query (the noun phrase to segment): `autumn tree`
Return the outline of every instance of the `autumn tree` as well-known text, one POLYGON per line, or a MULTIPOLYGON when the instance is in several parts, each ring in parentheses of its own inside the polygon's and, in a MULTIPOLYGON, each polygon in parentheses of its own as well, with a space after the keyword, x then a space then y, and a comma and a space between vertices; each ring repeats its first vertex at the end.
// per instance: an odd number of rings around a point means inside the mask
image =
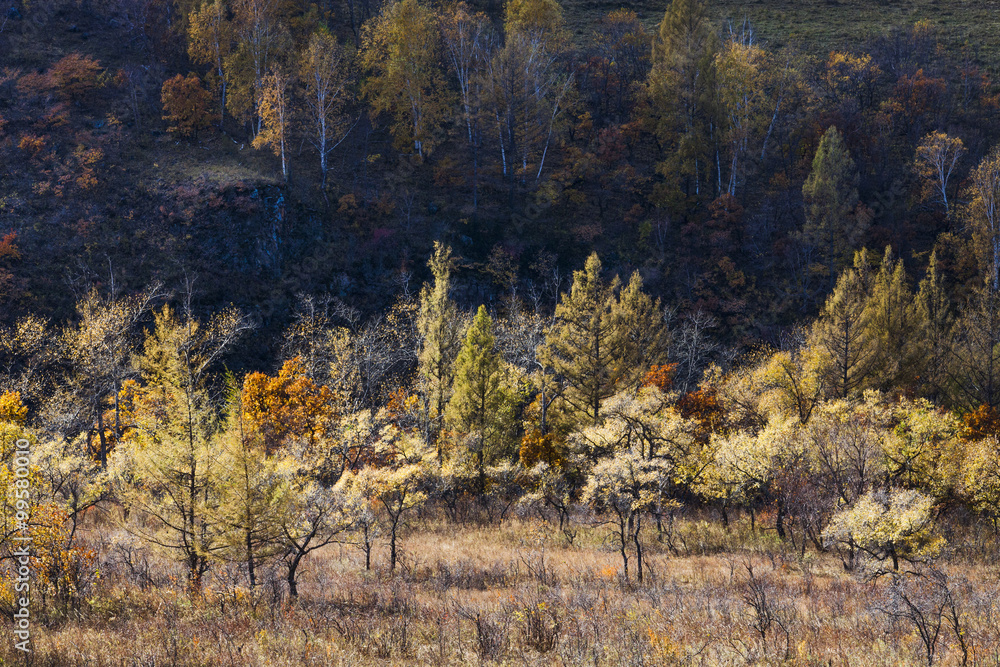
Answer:
POLYGON ((170 123, 168 131, 183 137, 197 137, 199 131, 210 126, 212 118, 211 111, 211 94, 203 86, 199 77, 192 72, 185 77, 179 74, 165 81, 162 88, 161 96, 164 112, 163 119, 170 123))
POLYGON ((498 458, 507 442, 513 417, 511 407, 512 397, 507 383, 500 353, 496 348, 492 321, 484 306, 480 306, 471 324, 456 360, 453 392, 448 405, 449 421, 461 432, 466 433, 474 456, 479 492, 484 494, 486 483, 486 467, 498 458))
POLYGON ((951 388, 950 397, 954 402, 969 409, 975 409, 984 404, 993 408, 1000 406, 1000 293, 985 286, 975 292, 965 305, 955 323, 949 347, 949 361, 947 367, 951 388))
MULTIPOLYGON (((421 290, 419 314, 417 324, 420 335, 419 367, 426 412, 426 438, 429 443, 437 438, 451 394, 451 387, 454 375, 454 366, 461 344, 461 325, 456 306, 449 296, 451 271, 453 264, 450 247, 435 241, 434 251, 428 263, 434 278, 433 285, 425 284, 421 290)), ((442 443, 438 442, 438 460, 443 458, 442 443)))
MULTIPOLYGON (((291 598, 298 598, 298 575, 303 559, 310 554, 331 544, 353 526, 347 500, 339 489, 323 486, 307 476, 295 476, 292 481, 288 504, 278 519, 282 533, 284 551, 282 555, 286 568, 286 580, 291 598)), ((363 517, 354 516, 355 523, 363 517)))
POLYGON ((325 32, 318 32, 311 35, 307 49, 300 55, 299 78, 305 90, 303 97, 309 114, 311 142, 319 154, 323 188, 325 187, 328 168, 327 161, 329 154, 342 140, 345 132, 346 120, 343 109, 346 102, 351 76, 349 57, 333 36, 325 32))
POLYGON ((994 292, 1000 291, 1000 147, 996 147, 985 156, 971 174, 967 197, 969 201, 966 211, 966 215, 971 226, 989 287, 994 292))
POLYGON ((933 498, 914 490, 894 490, 873 492, 863 496, 851 507, 837 514, 824 531, 824 538, 831 543, 844 543, 857 548, 879 561, 891 560, 894 571, 899 569, 899 560, 912 561, 937 555, 945 543, 945 539, 933 533, 933 498))
POLYGON ((55 88, 62 97, 71 102, 78 104, 87 103, 92 101, 99 87, 99 78, 102 71, 99 61, 89 56, 82 55, 78 53, 71 53, 58 61, 50 68, 48 75, 55 88))
POLYGON ((512 204, 516 184, 537 184, 541 179, 557 122, 566 107, 566 100, 574 83, 573 76, 563 72, 559 66, 559 55, 563 47, 561 11, 553 0, 526 0, 506 5, 503 45, 496 45, 486 63, 486 85, 490 111, 496 125, 501 171, 507 181, 512 204))
POLYGON ((188 16, 188 53, 193 63, 211 66, 208 83, 218 91, 220 127, 223 121, 227 102, 228 81, 229 75, 226 69, 226 62, 233 50, 234 33, 232 23, 229 17, 229 9, 224 0, 215 0, 205 3, 188 16))
POLYGON ((93 289, 77 303, 77 321, 63 330, 58 347, 59 354, 65 365, 65 373, 48 399, 44 411, 49 427, 70 440, 84 433, 87 455, 93 455, 103 468, 111 449, 133 425, 124 416, 120 400, 124 382, 139 375, 133 361, 138 347, 138 325, 160 294, 159 286, 155 285, 141 293, 131 296, 122 296, 118 294, 103 295, 93 289))
POLYGON ((803 196, 806 208, 806 222, 802 232, 803 242, 818 249, 826 264, 826 271, 832 287, 839 267, 861 241, 866 225, 863 216, 854 215, 858 200, 858 171, 837 127, 831 126, 822 137, 812 163, 812 169, 803 186, 803 196))
POLYGON ((925 196, 931 195, 944 205, 946 216, 950 219, 952 209, 948 195, 948 186, 954 171, 966 151, 962 139, 940 132, 932 132, 924 137, 917 147, 914 165, 917 172, 925 182, 925 196))
POLYGON ((612 534, 623 562, 623 579, 629 581, 629 550, 635 553, 636 578, 640 583, 644 580, 644 552, 641 537, 643 515, 656 506, 658 498, 658 480, 662 474, 659 463, 640 456, 630 449, 626 449, 596 464, 582 493, 583 500, 599 511, 611 516, 612 534))
POLYGON ((287 28, 280 19, 281 0, 235 0, 232 9, 234 17, 234 31, 236 38, 236 47, 224 61, 229 83, 229 109, 238 117, 253 119, 252 127, 254 136, 263 129, 263 119, 256 115, 260 108, 265 89, 265 80, 270 72, 274 71, 291 45, 287 28))
POLYGON ((593 84, 593 92, 599 96, 602 112, 620 122, 624 121, 635 102, 641 83, 647 76, 650 65, 651 37, 634 10, 623 8, 612 12, 601 18, 600 26, 594 33, 595 45, 598 55, 596 80, 593 84))
POLYGON ((504 7, 504 26, 506 32, 550 33, 559 30, 563 23, 563 15, 561 5, 555 0, 509 0, 504 7))
POLYGON ((874 275, 865 307, 864 319, 867 330, 866 336, 871 343, 873 350, 873 384, 879 389, 885 391, 912 385, 917 380, 920 348, 918 340, 913 336, 916 320, 913 297, 909 287, 907 276, 901 260, 894 259, 891 248, 887 247, 879 271, 874 275))
POLYGON ((374 468, 366 467, 358 471, 346 474, 338 483, 338 487, 347 495, 359 494, 370 503, 377 504, 384 512, 387 532, 389 536, 390 558, 390 572, 394 572, 398 559, 398 541, 405 517, 427 500, 426 493, 421 490, 421 483, 425 475, 424 467, 417 463, 405 463, 398 466, 374 468))
POLYGON ((224 472, 218 449, 220 426, 219 414, 209 388, 209 372, 223 354, 248 327, 245 319, 236 311, 224 311, 205 324, 197 321, 186 306, 180 317, 168 306, 156 313, 154 330, 147 337, 144 351, 139 363, 145 387, 137 399, 136 414, 138 425, 123 447, 116 448, 114 466, 125 505, 143 519, 128 526, 148 542, 177 557, 186 567, 189 587, 194 591, 200 590, 203 576, 213 560, 219 558, 226 547, 226 530, 215 520, 224 498, 224 472))
POLYGON ((440 32, 434 11, 415 0, 402 0, 388 6, 378 19, 365 25, 360 58, 362 64, 371 74, 365 85, 365 92, 369 99, 374 113, 388 112, 394 119, 391 128, 397 146, 404 149, 408 146, 422 158, 433 149, 436 141, 435 133, 441 122, 446 105, 444 79, 440 61, 440 32))
POLYGON ((655 136, 667 157, 655 169, 665 180, 654 195, 659 204, 676 208, 687 199, 711 195, 713 177, 714 149, 711 132, 716 124, 715 93, 716 66, 715 59, 719 46, 704 0, 674 0, 666 11, 653 42, 652 63, 648 84, 651 119, 655 136))
POLYGON ((662 307, 659 299, 654 300, 643 291, 643 282, 639 274, 635 271, 626 286, 622 288, 612 314, 612 323, 615 330, 615 350, 617 357, 614 374, 617 378, 618 389, 637 388, 648 370, 666 362, 670 339, 664 320, 662 307))
POLYGON ((547 334, 545 342, 539 352, 539 358, 544 365, 552 370, 566 385, 562 398, 577 421, 583 423, 598 424, 601 418, 601 406, 603 401, 615 393, 616 377, 616 331, 614 316, 617 301, 614 294, 619 284, 617 277, 610 284, 601 277, 602 266, 597 254, 593 253, 588 257, 584 270, 574 272, 573 282, 570 292, 563 295, 556 309, 556 321, 547 334))
POLYGON ((920 281, 914 301, 914 321, 919 334, 919 366, 925 389, 933 395, 942 396, 946 389, 952 330, 954 322, 954 314, 951 302, 937 258, 936 252, 932 252, 924 278, 920 281))
POLYGON ((862 251, 855 260, 855 267, 845 270, 841 275, 834 290, 828 298, 820 316, 813 325, 809 346, 820 356, 819 372, 828 391, 834 396, 847 397, 859 390, 868 379, 874 368, 876 351, 870 337, 869 314, 866 310, 867 300, 871 279, 871 272, 866 253, 862 251))
POLYGON ((307 450, 315 449, 332 428, 337 415, 339 397, 325 385, 320 385, 307 376, 302 358, 296 357, 284 362, 277 376, 271 377, 259 372, 251 373, 244 378, 241 402, 246 429, 260 435, 265 452, 270 454, 282 447, 296 441, 301 442, 307 450))
POLYGON ((228 387, 229 395, 223 431, 218 440, 220 450, 219 465, 220 501, 212 519, 225 529, 226 558, 246 563, 249 586, 252 590, 257 584, 257 570, 262 562, 277 555, 281 549, 282 526, 280 520, 291 499, 291 489, 281 462, 277 457, 269 455, 258 432, 254 431, 246 421, 242 389, 234 382, 228 387))
POLYGON ((286 152, 292 109, 289 97, 289 92, 291 81, 288 75, 279 70, 265 76, 261 84, 257 110, 260 121, 260 129, 252 142, 253 147, 258 149, 270 147, 276 156, 280 157, 282 174, 286 182, 288 178, 286 152))

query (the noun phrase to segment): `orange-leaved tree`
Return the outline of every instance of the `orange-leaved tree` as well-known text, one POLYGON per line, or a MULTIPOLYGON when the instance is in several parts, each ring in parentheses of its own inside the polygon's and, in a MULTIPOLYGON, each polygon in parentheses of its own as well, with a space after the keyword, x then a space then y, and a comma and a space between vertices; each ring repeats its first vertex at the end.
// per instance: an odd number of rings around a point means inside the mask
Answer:
POLYGON ((304 440, 313 446, 327 431, 337 414, 338 396, 326 385, 319 385, 307 376, 301 358, 296 357, 285 362, 276 377, 270 377, 263 373, 257 372, 247 375, 243 384, 243 404, 244 418, 248 426, 263 435, 266 451, 271 452, 292 440, 304 440))
POLYGON ((212 119, 210 110, 211 102, 211 95, 203 86, 198 76, 192 72, 185 77, 179 74, 164 82, 161 93, 164 112, 163 118, 171 124, 167 131, 184 137, 197 136, 199 130, 209 127, 212 119))

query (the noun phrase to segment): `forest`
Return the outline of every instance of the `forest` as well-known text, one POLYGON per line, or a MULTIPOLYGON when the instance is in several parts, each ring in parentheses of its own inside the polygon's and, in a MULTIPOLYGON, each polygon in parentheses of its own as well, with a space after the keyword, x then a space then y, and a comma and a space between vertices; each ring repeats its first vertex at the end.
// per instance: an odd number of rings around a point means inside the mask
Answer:
POLYGON ((17 0, 0 13, 0 608, 5 620, 0 665, 714 665, 718 664, 981 665, 1000 663, 1000 85, 987 11, 958 0, 800 3, 676 0, 620 6, 558 0, 17 0))

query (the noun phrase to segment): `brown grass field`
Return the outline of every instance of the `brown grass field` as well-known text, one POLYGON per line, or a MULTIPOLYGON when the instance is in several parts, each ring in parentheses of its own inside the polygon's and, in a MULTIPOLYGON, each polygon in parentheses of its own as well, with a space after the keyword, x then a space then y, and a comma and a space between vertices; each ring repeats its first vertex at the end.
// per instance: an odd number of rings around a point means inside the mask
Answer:
POLYGON ((623 581, 621 560, 603 528, 579 516, 573 545, 552 524, 530 516, 507 520, 500 527, 471 522, 457 526, 429 516, 414 519, 405 536, 403 565, 390 575, 383 542, 376 545, 372 571, 364 571, 362 554, 350 544, 333 544, 306 562, 298 601, 289 601, 279 567, 270 568, 262 586, 248 592, 245 577, 235 565, 216 565, 201 595, 186 594, 182 571, 105 522, 90 522, 83 538, 98 554, 98 574, 86 588, 76 609, 38 614, 32 629, 34 652, 28 661, 6 641, 0 650, 0 663, 62 666, 259 665, 713 665, 780 664, 823 665, 1000 664, 1000 581, 996 564, 997 542, 992 534, 951 535, 951 551, 934 565, 904 565, 901 577, 846 573, 838 554, 802 551, 742 518, 726 530, 718 522, 693 516, 679 519, 668 539, 658 540, 654 529, 645 534, 649 567, 643 583, 623 581))

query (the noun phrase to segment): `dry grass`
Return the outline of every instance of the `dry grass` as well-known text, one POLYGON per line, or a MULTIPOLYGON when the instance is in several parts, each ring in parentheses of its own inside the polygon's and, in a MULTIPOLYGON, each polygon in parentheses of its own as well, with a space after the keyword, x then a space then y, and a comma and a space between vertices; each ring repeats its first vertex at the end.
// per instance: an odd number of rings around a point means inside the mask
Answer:
MULTIPOLYGON (((600 526, 583 526, 572 544, 549 524, 528 517, 499 526, 451 525, 429 517, 412 526, 405 540, 403 567, 392 575, 385 571, 381 544, 374 571, 364 572, 362 555, 350 545, 334 545, 305 564, 299 601, 290 604, 278 569, 269 570, 263 585, 250 594, 237 566, 217 566, 203 595, 193 599, 184 592, 181 572, 173 565, 139 549, 111 528, 90 526, 84 537, 102 552, 101 577, 74 614, 34 625, 34 665, 478 665, 591 665, 756 664, 879 665, 927 664, 926 647, 904 601, 909 599, 940 624, 933 664, 963 664, 962 647, 946 616, 935 611, 936 593, 910 574, 894 587, 888 575, 873 582, 845 572, 836 555, 808 552, 801 558, 767 532, 751 534, 747 522, 738 522, 728 531, 713 522, 689 518, 679 522, 676 554, 648 533, 650 574, 642 584, 622 581, 621 564, 600 526)), ((967 563, 954 556, 942 564, 968 653, 968 664, 996 664, 1000 659, 997 566, 967 563)), ((0 649, 0 664, 24 664, 8 641, 0 649)))

